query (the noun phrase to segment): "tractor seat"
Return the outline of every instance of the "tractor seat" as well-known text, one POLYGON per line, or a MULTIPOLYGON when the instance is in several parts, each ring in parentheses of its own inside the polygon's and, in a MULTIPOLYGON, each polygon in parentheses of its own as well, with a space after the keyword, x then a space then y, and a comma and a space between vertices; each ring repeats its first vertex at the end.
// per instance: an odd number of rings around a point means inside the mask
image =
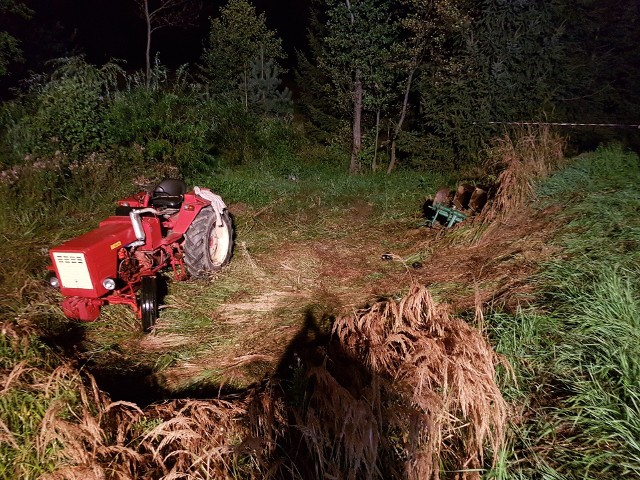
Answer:
POLYGON ((150 203, 153 207, 162 208, 180 208, 184 195, 187 191, 187 186, 182 180, 176 179, 165 179, 156 186, 153 192, 150 203))

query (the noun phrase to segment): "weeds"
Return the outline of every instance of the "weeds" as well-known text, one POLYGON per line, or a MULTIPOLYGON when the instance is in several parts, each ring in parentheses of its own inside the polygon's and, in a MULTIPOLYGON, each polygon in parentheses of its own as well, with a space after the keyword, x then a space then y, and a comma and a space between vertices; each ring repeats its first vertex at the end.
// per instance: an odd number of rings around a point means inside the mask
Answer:
POLYGON ((343 473, 386 479, 389 472, 403 473, 409 478, 437 478, 441 468, 457 470, 464 478, 477 478, 483 465, 485 446, 497 453, 503 441, 506 407, 493 380, 497 358, 480 334, 465 323, 448 316, 444 306, 435 305, 425 288, 416 286, 402 301, 382 302, 352 317, 344 317, 334 325, 334 340, 326 347, 330 353, 326 363, 298 363, 296 382, 304 382, 307 387, 297 391, 298 402, 285 402, 288 394, 280 389, 278 381, 270 381, 228 399, 175 401, 151 406, 144 411, 129 402, 112 402, 99 391, 91 376, 81 376, 68 364, 32 365, 30 358, 46 358, 46 347, 30 353, 34 339, 7 322, 2 336, 4 389, 0 394, 2 404, 3 455, 15 469, 0 472, 0 478, 78 478, 89 475, 112 478, 175 478, 187 475, 197 478, 272 476, 279 478, 320 478, 343 473), (363 374, 346 382, 345 374, 359 370, 363 374), (20 416, 27 408, 29 424, 20 416), (313 459, 313 465, 303 463, 303 458, 313 459))
POLYGON ((349 477, 384 478, 392 471, 397 476, 420 479, 438 478, 441 470, 458 472, 465 478, 477 478, 483 466, 485 446, 496 453, 502 446, 507 407, 494 381, 494 367, 500 361, 480 333, 462 321, 449 317, 445 305, 437 305, 424 287, 414 285, 409 293, 399 302, 392 300, 377 303, 367 310, 338 319, 333 327, 334 344, 324 364, 308 371, 313 389, 303 414, 296 419, 319 478, 345 475, 349 477))
POLYGON ((247 413, 247 406, 252 397, 232 403, 223 401, 189 401, 157 406, 146 412, 129 402, 111 402, 97 387, 91 376, 81 374, 73 367, 50 355, 49 350, 34 339, 35 332, 5 321, 0 339, 2 389, 0 395, 0 479, 47 479, 104 478, 169 478, 190 473, 198 478, 217 477, 245 468, 239 457, 246 454, 250 455, 261 440, 249 441, 250 433, 246 423, 237 420, 247 413))

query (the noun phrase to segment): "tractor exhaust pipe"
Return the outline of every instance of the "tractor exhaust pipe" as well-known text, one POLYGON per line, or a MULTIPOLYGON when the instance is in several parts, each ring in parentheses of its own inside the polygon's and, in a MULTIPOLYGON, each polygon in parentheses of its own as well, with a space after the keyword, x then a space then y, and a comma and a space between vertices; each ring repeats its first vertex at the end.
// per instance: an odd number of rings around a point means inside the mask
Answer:
POLYGON ((137 240, 133 242, 128 245, 130 247, 135 247, 143 245, 146 243, 146 237, 140 216, 141 214, 146 213, 152 213, 156 215, 160 212, 153 208, 144 208, 131 211, 129 215, 131 220, 133 230, 136 236, 137 240))

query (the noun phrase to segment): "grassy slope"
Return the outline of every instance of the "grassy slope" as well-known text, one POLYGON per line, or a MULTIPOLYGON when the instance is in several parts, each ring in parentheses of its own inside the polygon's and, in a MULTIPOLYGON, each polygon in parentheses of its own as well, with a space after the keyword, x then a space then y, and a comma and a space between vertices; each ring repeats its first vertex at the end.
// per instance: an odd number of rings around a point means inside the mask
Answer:
POLYGON ((640 285, 638 278, 640 259, 640 195, 637 189, 640 178, 640 167, 637 156, 613 147, 578 158, 567 168, 538 187, 542 205, 556 204, 564 207, 557 215, 564 224, 552 241, 559 251, 531 281, 538 293, 534 307, 519 310, 515 316, 497 313, 488 318, 499 350, 505 354, 516 368, 520 388, 509 390, 522 418, 515 430, 514 449, 505 469, 498 472, 504 478, 630 478, 640 476, 640 329, 640 285))

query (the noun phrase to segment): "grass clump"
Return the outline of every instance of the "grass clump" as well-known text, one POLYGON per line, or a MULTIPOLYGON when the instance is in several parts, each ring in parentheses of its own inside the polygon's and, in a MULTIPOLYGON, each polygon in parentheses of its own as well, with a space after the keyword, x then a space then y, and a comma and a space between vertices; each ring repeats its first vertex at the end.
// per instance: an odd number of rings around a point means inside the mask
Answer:
POLYGON ((547 125, 546 126, 516 130, 512 134, 506 133, 503 137, 496 139, 487 152, 489 170, 497 172, 495 181, 496 187, 495 196, 488 208, 483 211, 483 217, 487 220, 492 220, 499 216, 505 218, 514 213, 534 196, 536 184, 548 176, 562 165, 564 159, 565 139, 551 130, 547 125))
POLYGON ((390 476, 420 479, 438 478, 443 471, 469 478, 478 478, 484 467, 485 451, 498 452, 502 446, 507 407, 495 382, 495 367, 500 361, 478 330, 448 314, 446 305, 435 303, 426 288, 413 284, 409 293, 399 301, 382 301, 365 310, 339 318, 334 324, 327 356, 322 364, 308 370, 310 384, 304 410, 296 412, 296 425, 315 467, 314 478, 330 478, 344 476, 351 478, 386 478, 390 476))
MULTIPOLYGON (((75 438, 73 433, 60 427, 69 423, 73 419, 95 411, 97 390, 94 383, 87 390, 77 372, 68 365, 62 363, 43 345, 35 338, 35 330, 15 323, 3 322, 0 343, 2 389, 0 393, 0 479, 35 479, 52 472, 74 451, 64 438, 68 436, 75 438)), ((84 456, 89 455, 91 451, 84 442, 85 436, 79 435, 74 441, 84 447, 84 456)), ((80 434, 80 429, 73 432, 80 434)))
POLYGON ((248 422, 240 421, 247 412, 248 396, 233 403, 221 400, 176 402, 153 407, 146 411, 129 402, 113 402, 100 391, 91 376, 81 373, 72 365, 64 362, 37 340, 38 331, 10 322, 3 322, 0 337, 0 378, 2 382, 0 393, 0 479, 47 479, 113 478, 118 479, 143 478, 173 478, 177 475, 193 474, 198 478, 220 478, 225 475, 250 471, 239 458, 252 450, 240 444, 242 440, 251 438, 248 422))
POLYGON ((30 336, 14 334, 9 324, 4 326, 2 341, 4 387, 0 399, 5 403, 14 396, 36 398, 36 404, 3 404, 1 454, 8 469, 0 473, 0 478, 79 478, 91 475, 100 478, 329 478, 336 476, 379 478, 399 477, 427 479, 454 472, 466 478, 478 478, 490 454, 501 449, 507 410, 495 381, 495 365, 500 361, 478 330, 448 315, 445 305, 436 305, 425 288, 415 285, 403 299, 379 302, 357 314, 344 316, 335 323, 330 337, 324 331, 328 326, 310 326, 311 344, 298 349, 300 356, 274 378, 224 398, 205 400, 177 400, 151 405, 143 410, 128 402, 113 402, 98 390, 93 379, 54 359, 47 366, 32 363, 47 356, 48 348, 35 346, 30 336), (21 416, 26 414, 31 422, 25 424, 21 416))

